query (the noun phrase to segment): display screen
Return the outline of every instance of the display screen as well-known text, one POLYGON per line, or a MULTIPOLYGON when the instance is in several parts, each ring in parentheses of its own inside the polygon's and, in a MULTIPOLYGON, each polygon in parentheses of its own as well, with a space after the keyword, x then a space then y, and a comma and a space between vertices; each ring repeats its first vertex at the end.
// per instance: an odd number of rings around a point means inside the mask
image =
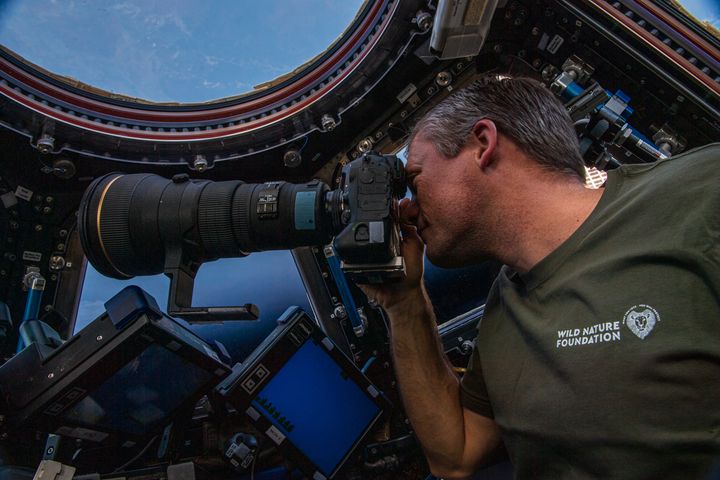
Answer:
POLYGON ((158 344, 151 344, 141 354, 134 358, 92 392, 65 412, 64 418, 73 424, 79 424, 107 431, 137 435, 141 435, 158 426, 179 406, 189 397, 195 394, 200 387, 208 382, 213 374, 193 364, 177 354, 158 344))
POLYGON ((380 409, 360 386, 344 372, 321 345, 310 338, 300 348, 258 394, 251 404, 260 412, 318 467, 319 471, 327 476, 331 475, 380 412, 380 409))

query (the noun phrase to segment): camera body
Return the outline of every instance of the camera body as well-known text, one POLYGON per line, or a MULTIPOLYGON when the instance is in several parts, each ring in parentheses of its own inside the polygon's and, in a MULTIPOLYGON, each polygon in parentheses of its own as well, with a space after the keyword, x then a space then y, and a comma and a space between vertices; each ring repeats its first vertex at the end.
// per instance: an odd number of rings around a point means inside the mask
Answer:
POLYGON ((344 228, 335 236, 333 243, 334 248, 341 261, 341 267, 348 277, 357 283, 378 283, 404 277, 404 263, 400 250, 400 235, 398 221, 397 200, 405 195, 406 185, 403 163, 395 156, 379 155, 371 152, 345 166, 342 173, 341 190, 347 209, 342 212, 344 228))

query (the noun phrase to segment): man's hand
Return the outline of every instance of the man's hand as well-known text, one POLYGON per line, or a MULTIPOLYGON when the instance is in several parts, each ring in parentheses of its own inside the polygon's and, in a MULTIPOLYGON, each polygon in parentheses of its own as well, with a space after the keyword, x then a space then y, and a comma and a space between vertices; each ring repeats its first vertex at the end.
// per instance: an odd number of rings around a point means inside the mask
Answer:
POLYGON ((447 477, 460 477, 470 475, 488 453, 495 449, 500 442, 499 429, 493 420, 464 409, 461 404, 459 382, 444 354, 438 333, 432 306, 423 288, 423 267, 424 245, 417 232, 416 225, 418 207, 416 201, 404 199, 399 204, 400 216, 399 220, 403 236, 401 246, 406 268, 406 277, 402 282, 359 286, 369 298, 375 300, 388 314, 390 320, 393 357, 396 374, 407 414, 422 445, 432 470, 435 474, 447 477))

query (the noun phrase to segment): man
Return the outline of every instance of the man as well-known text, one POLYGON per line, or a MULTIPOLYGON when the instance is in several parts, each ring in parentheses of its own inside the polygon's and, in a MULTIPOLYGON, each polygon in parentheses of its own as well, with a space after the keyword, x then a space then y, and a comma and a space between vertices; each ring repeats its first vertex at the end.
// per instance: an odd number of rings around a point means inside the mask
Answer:
POLYGON ((583 164, 572 124, 562 105, 538 81, 489 76, 450 97, 419 122, 410 141, 407 170, 414 200, 401 203, 407 278, 403 283, 365 290, 389 313, 395 367, 406 410, 435 475, 450 478, 469 476, 504 442, 518 478, 699 478, 720 454, 720 252, 716 243, 720 234, 720 184, 714 175, 720 150, 715 145, 654 165, 627 166, 610 173, 605 189, 585 189, 583 164), (492 288, 468 372, 458 381, 442 351, 431 306, 422 283, 422 250, 434 264, 445 267, 468 265, 493 257, 506 264, 492 288))

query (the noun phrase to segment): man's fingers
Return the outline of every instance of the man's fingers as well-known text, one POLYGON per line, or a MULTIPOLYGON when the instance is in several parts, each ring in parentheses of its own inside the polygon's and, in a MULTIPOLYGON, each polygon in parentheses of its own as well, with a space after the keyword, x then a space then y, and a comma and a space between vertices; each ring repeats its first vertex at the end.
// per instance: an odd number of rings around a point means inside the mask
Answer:
POLYGON ((424 249, 424 245, 419 235, 418 235, 416 226, 412 224, 406 223, 401 223, 400 226, 402 234, 403 242, 403 250, 405 255, 409 254, 406 249, 410 249, 422 252, 424 249))
POLYGON ((410 199, 404 197, 399 203, 399 221, 401 224, 404 223, 415 224, 415 219, 417 218, 418 212, 417 203, 410 199))

